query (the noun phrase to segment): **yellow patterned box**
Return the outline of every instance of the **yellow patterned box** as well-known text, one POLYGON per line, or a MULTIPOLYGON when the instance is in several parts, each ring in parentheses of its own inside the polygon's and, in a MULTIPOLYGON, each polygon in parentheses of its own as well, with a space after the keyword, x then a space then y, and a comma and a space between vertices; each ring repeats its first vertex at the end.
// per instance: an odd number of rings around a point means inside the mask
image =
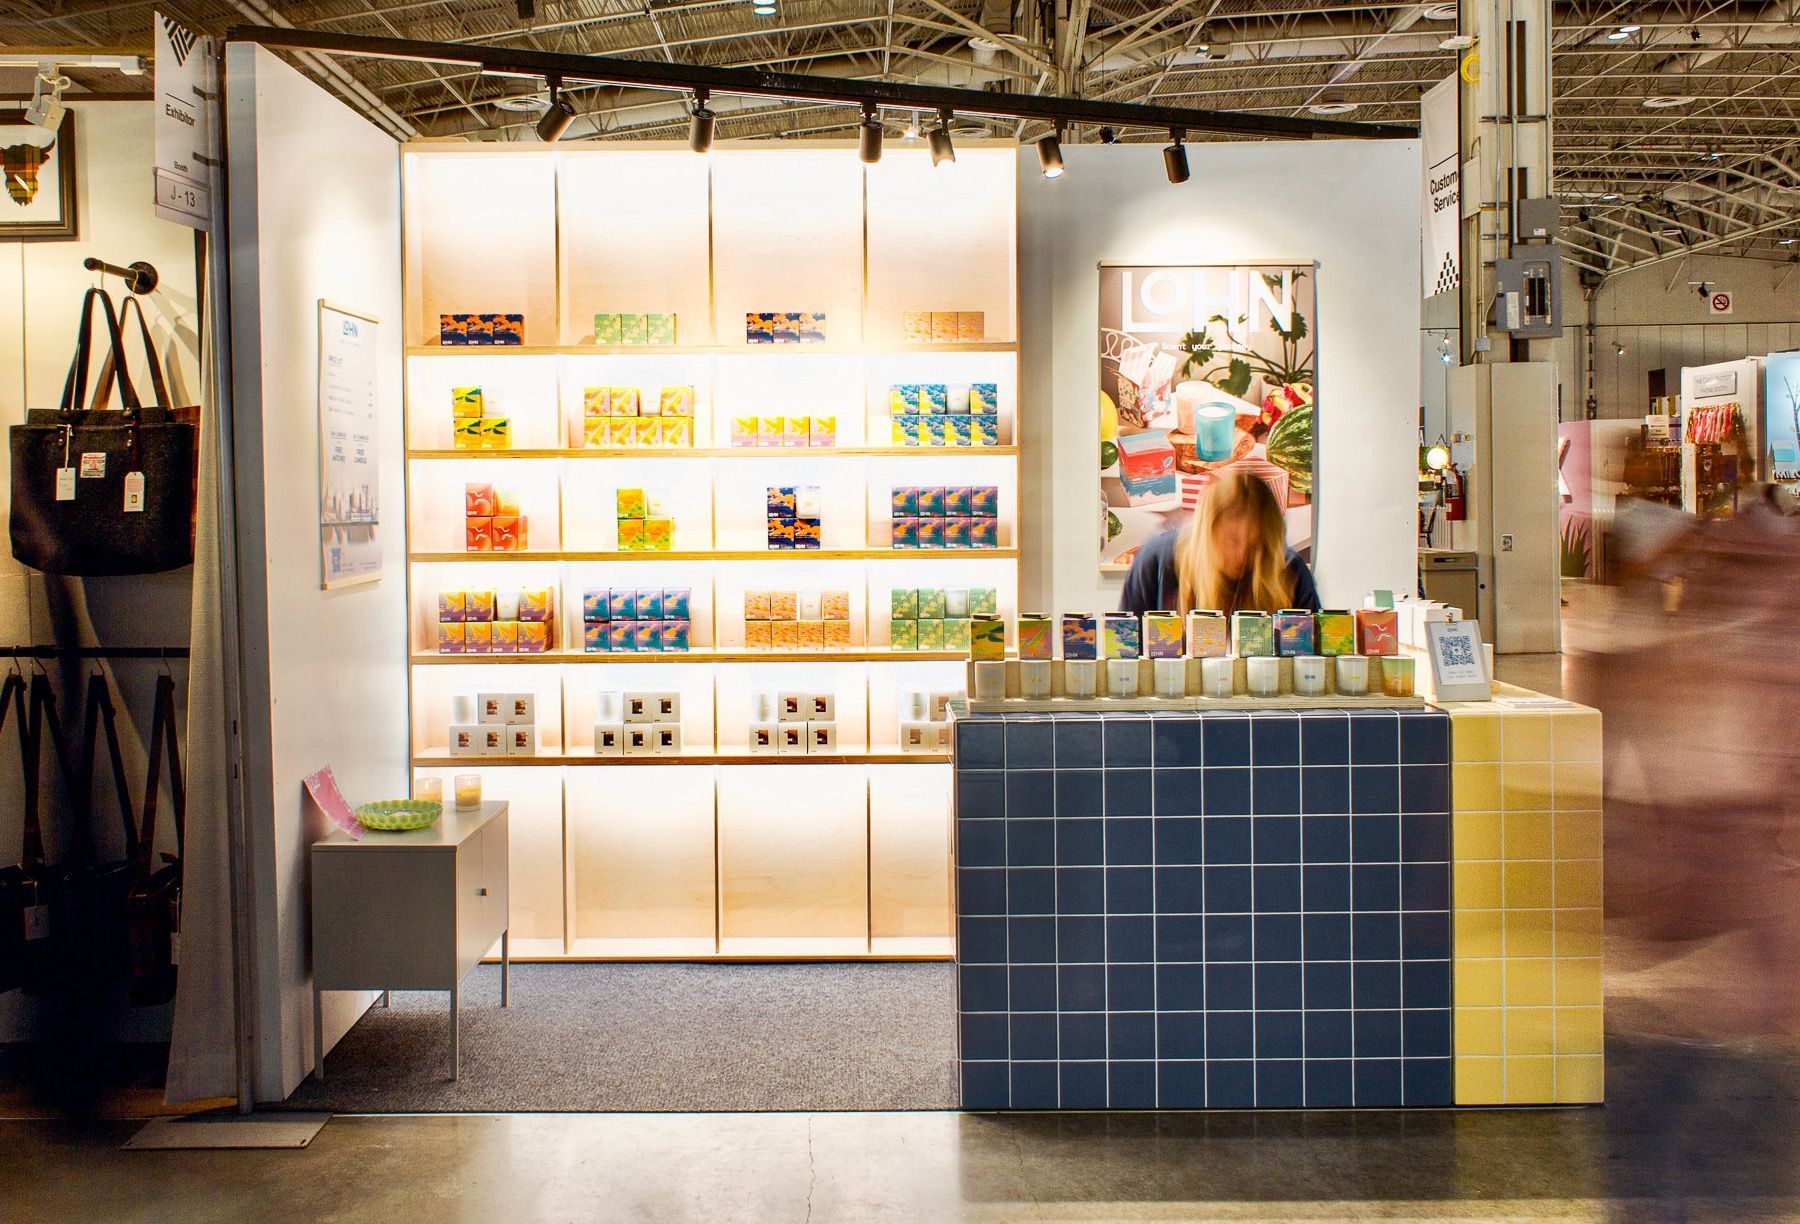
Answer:
POLYGON ((826 620, 822 622, 825 648, 836 650, 848 649, 851 645, 851 628, 848 619, 842 620, 826 620))
POLYGON ((641 518, 620 518, 618 522, 618 549, 624 552, 636 552, 643 551, 645 546, 645 520, 641 518))
POLYGON ((465 619, 466 593, 462 590, 445 590, 440 592, 438 599, 438 618, 439 623, 460 622, 465 619))
POLYGON ((999 660, 1005 658, 1005 622, 1000 616, 983 616, 971 618, 971 657, 976 660, 999 660))
POLYGON ((1349 610, 1322 610, 1315 616, 1318 648, 1320 655, 1338 656, 1356 653, 1355 617, 1349 610))
POLYGON ((477 654, 492 653, 493 633, 493 623, 489 621, 467 623, 463 626, 465 634, 464 653, 477 654))
POLYGON ((647 516, 647 498, 643 488, 618 488, 615 495, 616 518, 625 519, 641 519, 647 516))
POLYGON ((635 417, 641 414, 641 399, 638 388, 634 386, 614 386, 608 389, 608 396, 611 415, 635 417))
POLYGON ((637 418, 608 418, 608 446, 613 449, 628 449, 635 446, 637 435, 637 418))
POLYGON ((732 416, 731 423, 730 446, 735 447, 758 447, 761 443, 761 431, 760 418, 756 416, 732 416))
POLYGON ((644 522, 644 551, 666 552, 672 549, 673 522, 670 517, 648 517, 644 522))
POLYGON ((759 419, 759 438, 762 446, 780 446, 785 444, 785 418, 781 416, 764 416, 759 419))
POLYGON ((815 416, 809 417, 810 425, 808 444, 812 447, 835 447, 837 442, 837 418, 833 416, 815 416))
POLYGON ((660 415, 668 417, 691 417, 694 413, 694 388, 690 386, 666 386, 661 389, 659 400, 660 415))
POLYGON ((797 622, 797 647, 801 650, 817 651, 824 649, 824 622, 815 620, 797 622))
POLYGON ((771 624, 766 620, 746 621, 745 632, 746 648, 752 650, 771 650, 771 624))
POLYGON ((691 418, 681 418, 666 418, 661 421, 661 435, 660 444, 665 447, 687 447, 693 444, 693 422, 691 418))
POLYGON ((1184 652, 1184 638, 1181 614, 1177 612, 1152 611, 1144 613, 1143 624, 1143 641, 1145 658, 1181 658, 1184 652))
POLYGON ((452 387, 452 416, 456 419, 478 418, 484 415, 482 389, 478 386, 452 387))
POLYGON ((805 416, 788 416, 783 418, 782 446, 797 448, 809 446, 811 429, 810 418, 805 416))
POLYGON ((509 417, 483 417, 477 422, 482 449, 509 449, 511 444, 511 427, 509 417))
POLYGON ((496 611, 496 595, 492 589, 468 590, 465 594, 465 611, 464 620, 468 622, 485 622, 494 620, 496 611))
POLYGON ((799 622, 792 620, 774 620, 769 623, 771 642, 771 649, 778 651, 793 651, 798 649, 799 622))
POLYGON ((592 386, 583 388, 583 418, 594 418, 611 416, 611 388, 603 386, 592 386))
POLYGON ((821 592, 820 599, 821 618, 827 621, 850 621, 850 596, 848 590, 826 590, 821 592))
POLYGON ((453 449, 468 450, 480 449, 483 444, 482 422, 480 418, 458 418, 453 421, 453 449))
POLYGON ((920 412, 920 389, 918 384, 895 384, 890 387, 890 395, 889 412, 890 416, 915 415, 920 412))
POLYGON ((519 622, 515 621, 498 621, 494 623, 491 647, 493 653, 516 653, 518 649, 519 622))
POLYGON ((1497 682, 1495 702, 1440 702, 1451 717, 1455 1100, 1459 1105, 1597 1103, 1603 1099, 1602 854, 1601 717, 1597 710, 1573 704, 1552 709, 1509 708, 1503 701, 1532 694, 1497 682))
POLYGON ((904 311, 903 316, 903 337, 905 343, 930 343, 932 339, 932 314, 928 311, 904 311))
POLYGON ((437 652, 441 654, 463 654, 466 641, 466 626, 460 622, 454 623, 440 623, 437 628, 437 652))
POLYGON ((635 446, 642 448, 654 448, 662 445, 662 421, 657 417, 638 417, 634 422, 633 441, 635 446))
POLYGON ((612 421, 608 418, 583 420, 582 442, 586 448, 607 449, 612 446, 612 421))
POLYGON ((546 622, 552 619, 554 606, 553 597, 553 587, 523 587, 519 593, 518 619, 522 622, 546 622))
POLYGON ((1037 614, 1021 614, 1018 620, 1018 637, 1019 657, 1023 660, 1051 660, 1054 656, 1054 628, 1052 619, 1048 616, 1037 614))

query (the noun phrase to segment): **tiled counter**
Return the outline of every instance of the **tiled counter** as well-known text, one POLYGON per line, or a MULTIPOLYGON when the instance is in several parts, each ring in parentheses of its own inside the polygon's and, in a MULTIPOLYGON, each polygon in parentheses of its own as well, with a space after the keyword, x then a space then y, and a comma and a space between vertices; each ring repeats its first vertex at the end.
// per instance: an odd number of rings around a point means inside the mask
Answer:
POLYGON ((975 715, 956 722, 958 959, 962 1097, 965 1108, 1152 1108, 1449 1105, 1453 1099, 1450 887, 1449 718, 1439 710, 1393 709, 975 715))
POLYGON ((963 1107, 973 1109, 1375 1107, 1597 1102, 1601 1095, 1599 714, 1580 706, 1525 711, 1489 702, 1440 707, 976 714, 958 718, 955 733, 959 1024, 963 1107))

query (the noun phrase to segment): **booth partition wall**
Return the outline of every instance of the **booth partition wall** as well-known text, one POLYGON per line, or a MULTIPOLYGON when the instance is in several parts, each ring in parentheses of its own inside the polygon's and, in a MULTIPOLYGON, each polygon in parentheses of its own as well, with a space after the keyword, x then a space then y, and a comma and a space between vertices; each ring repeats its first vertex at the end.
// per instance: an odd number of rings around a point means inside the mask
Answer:
POLYGON ((417 145, 403 148, 406 466, 412 763, 415 778, 480 772, 485 794, 512 804, 511 929, 515 956, 545 959, 950 957, 950 775, 942 702, 962 689, 970 600, 1011 617, 1018 611, 1019 441, 1014 149, 969 147, 938 169, 921 147, 863 166, 853 148, 785 145, 691 152, 684 148, 503 149, 417 145), (521 752, 471 756, 460 694, 529 693, 536 733, 521 752))

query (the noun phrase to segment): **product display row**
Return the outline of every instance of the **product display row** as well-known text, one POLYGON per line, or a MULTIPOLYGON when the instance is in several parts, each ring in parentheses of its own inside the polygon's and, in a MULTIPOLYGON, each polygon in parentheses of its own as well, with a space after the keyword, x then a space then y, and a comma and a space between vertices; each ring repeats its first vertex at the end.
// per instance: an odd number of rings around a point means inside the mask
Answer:
MULTIPOLYGON (((1057 622, 1045 614, 1022 613, 1017 620, 1014 638, 1020 659, 1045 661, 1055 657, 1055 643, 1060 640, 1060 657, 1067 660, 1116 660, 1319 655, 1329 657, 1348 655, 1380 656, 1397 654, 1399 646, 1399 610, 1391 607, 1318 612, 1296 609, 1277 612, 1237 611, 1228 619, 1218 610, 1195 610, 1184 616, 1175 612, 1062 613, 1057 622)), ((998 659, 1005 653, 994 646, 1006 638, 988 627, 980 635, 983 646, 976 659, 998 659)), ((895 592, 895 616, 903 615, 905 592, 895 592)))

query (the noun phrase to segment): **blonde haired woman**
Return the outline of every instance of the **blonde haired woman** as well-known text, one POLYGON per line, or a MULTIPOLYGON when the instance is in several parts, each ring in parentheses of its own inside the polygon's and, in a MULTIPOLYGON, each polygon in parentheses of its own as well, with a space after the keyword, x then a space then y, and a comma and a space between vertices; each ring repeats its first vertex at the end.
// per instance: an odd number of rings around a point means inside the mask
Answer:
POLYGON ((1291 607, 1317 611, 1321 606, 1313 576, 1305 563, 1286 547, 1284 515, 1273 493, 1259 477, 1246 470, 1228 470, 1212 483, 1188 526, 1159 534, 1138 549, 1123 587, 1120 610, 1135 613, 1157 610, 1217 609, 1226 613, 1253 610, 1273 612, 1291 607))

